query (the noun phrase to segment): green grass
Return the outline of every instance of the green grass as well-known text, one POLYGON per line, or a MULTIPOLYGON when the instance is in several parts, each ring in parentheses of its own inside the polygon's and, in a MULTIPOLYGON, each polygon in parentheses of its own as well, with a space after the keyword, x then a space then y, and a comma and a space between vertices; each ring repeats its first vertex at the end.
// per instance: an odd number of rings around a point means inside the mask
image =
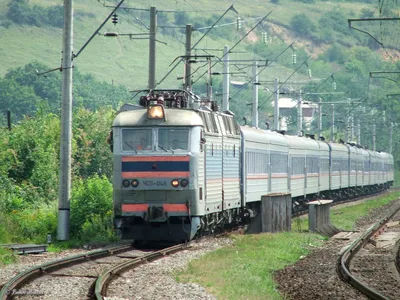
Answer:
POLYGON ((272 278, 273 271, 284 267, 297 261, 300 257, 308 254, 311 248, 322 244, 323 237, 315 234, 301 233, 286 233, 270 234, 266 233, 257 235, 233 236, 234 245, 220 249, 205 256, 200 259, 191 262, 186 270, 176 275, 177 280, 183 282, 190 281, 194 281, 205 287, 210 292, 218 297, 218 299, 265 299, 267 294, 271 297, 267 299, 280 299, 280 295, 275 290, 275 285, 272 278))
POLYGON ((393 187, 400 187, 400 170, 395 170, 394 177, 394 183, 393 187))
MULTIPOLYGON (((92 73, 96 79, 116 84, 122 84, 131 89, 146 88, 148 79, 148 40, 130 40, 129 37, 107 38, 97 35, 74 61, 74 65, 83 73, 92 73)), ((4 75, 9 69, 22 66, 35 60, 45 64, 52 68, 60 66, 62 42, 62 28, 21 26, 13 24, 9 28, 0 27, 0 76, 4 75)), ((287 25, 292 17, 298 13, 306 13, 312 19, 317 20, 323 12, 330 10, 335 6, 341 6, 345 12, 354 11, 358 12, 364 7, 372 7, 368 5, 355 3, 318 2, 313 5, 283 0, 277 5, 260 0, 255 0, 250 3, 235 3, 235 7, 244 19, 256 16, 262 16, 272 11, 265 24, 268 28, 268 21, 275 20, 287 25)), ((73 43, 74 53, 77 53, 108 15, 111 9, 102 6, 103 1, 83 0, 75 3, 74 8, 76 13, 82 12, 94 14, 94 18, 86 17, 74 18, 74 39, 73 43)), ((214 1, 206 0, 184 2, 180 1, 159 1, 150 2, 159 10, 184 10, 197 11, 190 14, 205 19, 214 15, 213 21, 231 5, 233 1, 223 0, 218 1, 217 11, 214 1)), ((157 39, 168 44, 157 43, 157 63, 156 78, 158 82, 169 71, 169 64, 177 57, 185 53, 184 45, 185 37, 181 33, 175 37, 164 35, 159 30, 157 39)), ((135 23, 133 16, 120 12, 120 23, 116 27, 109 22, 99 32, 116 31, 120 33, 139 33, 147 31, 135 23)), ((209 48, 223 49, 224 44, 232 46, 244 35, 244 31, 232 40, 226 40, 222 38, 214 39, 207 35, 197 47, 198 49, 209 48)), ((178 66, 160 87, 180 86, 181 82, 176 80, 176 76, 183 76, 183 66, 178 66)), ((123 6, 149 8, 150 4, 147 0, 126 1, 123 6)), ((60 5, 61 1, 49 0, 31 0, 29 5, 60 5)), ((270 77, 286 78, 291 72, 285 71, 281 73, 275 69, 271 72, 262 72, 269 74, 273 73, 270 77)), ((0 16, 4 17, 7 11, 7 4, 2 2, 0 6, 0 16)), ((165 13, 168 18, 168 24, 173 25, 174 17, 173 13, 165 13)), ((200 39, 202 33, 195 32, 192 38, 193 43, 200 39)), ((133 15, 141 19, 146 13, 135 11, 133 15)), ((227 15, 235 20, 237 14, 229 11, 227 15)), ((235 50, 244 50, 245 42, 239 45, 235 50)), ((240 59, 239 55, 235 54, 233 59, 240 59)), ((245 28, 249 29, 254 25, 248 24, 245 28)), ((221 52, 214 52, 218 56, 222 56, 221 52)), ((206 54, 199 49, 198 54, 206 54)), ((242 54, 248 59, 250 54, 242 54)), ((203 73, 201 70, 194 78, 203 73)), ((112 1, 105 1, 111 5, 112 1)), ((234 25, 232 31, 236 30, 234 25)))
MULTIPOLYGON (((386 204, 399 198, 400 196, 400 192, 393 192, 386 196, 381 197, 374 199, 369 200, 366 202, 356 204, 343 207, 332 207, 330 216, 332 224, 337 227, 343 230, 354 230, 355 225, 355 221, 362 216, 365 216, 369 214, 369 212, 376 208, 380 207, 386 204)), ((308 219, 304 217, 293 219, 292 225, 292 229, 298 231, 303 231, 308 230, 308 219)))
MULTIPOLYGON (((293 263, 309 253, 312 248, 320 246, 327 238, 316 234, 303 232, 308 229, 308 218, 296 218, 292 224, 292 232, 288 232, 273 234, 265 233, 256 235, 232 236, 233 245, 219 249, 191 262, 185 270, 175 274, 177 281, 182 282, 195 282, 205 287, 207 291, 220 299, 284 299, 275 289, 275 284, 273 280, 273 272, 293 263)), ((368 214, 372 210, 395 200, 400 196, 400 192, 396 192, 387 196, 351 206, 340 208, 332 208, 331 215, 331 220, 334 225, 346 230, 352 230, 357 219, 368 214)))
POLYGON ((14 263, 18 260, 17 255, 12 252, 11 250, 0 247, 0 267, 1 267, 8 264, 14 263))

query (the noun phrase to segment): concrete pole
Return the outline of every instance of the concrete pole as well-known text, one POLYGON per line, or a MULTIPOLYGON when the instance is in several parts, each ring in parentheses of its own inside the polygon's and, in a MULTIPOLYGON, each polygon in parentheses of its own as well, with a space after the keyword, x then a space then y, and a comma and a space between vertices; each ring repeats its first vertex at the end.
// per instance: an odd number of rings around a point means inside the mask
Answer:
POLYGON ((280 115, 279 106, 279 79, 277 78, 275 78, 274 83, 274 89, 275 93, 274 102, 274 129, 276 130, 280 130, 280 123, 279 119, 280 115))
POLYGON ((351 119, 351 141, 354 141, 355 140, 354 129, 354 119, 353 112, 350 117, 351 119))
MULTIPOLYGON (((372 138, 373 150, 376 151, 376 125, 374 122, 373 127, 373 134, 372 138)), ((372 121, 375 122, 375 120, 372 121)))
POLYGON ((335 104, 331 104, 331 120, 330 137, 330 141, 333 142, 334 140, 334 136, 335 122, 334 105, 335 104))
POLYGON ((207 87, 207 98, 210 100, 212 100, 213 93, 212 88, 212 84, 211 67, 211 58, 209 57, 207 58, 208 62, 208 70, 207 87))
POLYGON ((358 144, 361 145, 361 128, 360 119, 358 119, 357 132, 357 136, 358 144))
POLYGON ((350 98, 346 99, 348 100, 348 104, 347 117, 346 128, 346 132, 345 141, 348 142, 350 137, 350 98))
POLYGON ((389 153, 392 154, 393 140, 393 124, 394 123, 390 122, 389 131, 389 153))
POLYGON ((322 100, 323 99, 319 98, 318 107, 318 138, 322 137, 321 136, 322 128, 322 100))
POLYGON ((187 23, 186 28, 186 45, 185 43, 186 50, 185 54, 187 58, 186 57, 185 72, 185 90, 191 91, 192 87, 191 78, 191 65, 189 61, 190 59, 191 61, 190 55, 191 57, 191 43, 192 29, 192 25, 187 23))
POLYGON ((7 119, 7 125, 9 132, 11 129, 11 111, 9 110, 6 111, 7 119))
POLYGON ((258 77, 257 73, 258 69, 258 62, 254 62, 252 69, 253 75, 252 85, 253 87, 253 94, 252 113, 252 126, 258 128, 258 77))
POLYGON ((156 7, 151 6, 150 11, 150 26, 149 47, 149 69, 148 88, 153 90, 156 86, 156 78, 155 80, 156 72, 156 7))
POLYGON ((299 92, 298 105, 298 119, 297 121, 298 133, 299 137, 302 133, 302 93, 301 88, 299 92))
POLYGON ((230 91, 229 80, 230 76, 229 75, 229 47, 225 45, 224 49, 223 64, 223 84, 222 107, 222 111, 225 111, 229 110, 229 95, 230 91))
POLYGON ((60 149, 60 162, 59 185, 58 219, 57 236, 57 240, 69 240, 69 234, 70 207, 71 183, 71 158, 72 116, 72 101, 73 55, 73 0, 64 0, 64 20, 63 43, 62 74, 62 88, 61 111, 61 126, 60 149))

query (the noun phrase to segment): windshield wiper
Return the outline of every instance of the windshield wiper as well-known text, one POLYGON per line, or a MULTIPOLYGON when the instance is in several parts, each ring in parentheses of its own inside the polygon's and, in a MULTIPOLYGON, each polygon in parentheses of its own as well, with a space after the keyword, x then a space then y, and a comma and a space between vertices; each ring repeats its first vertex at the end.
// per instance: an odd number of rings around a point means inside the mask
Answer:
POLYGON ((166 149, 159 145, 157 146, 166 152, 168 152, 166 149))
POLYGON ((125 141, 125 144, 128 145, 129 148, 135 151, 135 154, 137 154, 137 150, 132 147, 129 143, 125 141))

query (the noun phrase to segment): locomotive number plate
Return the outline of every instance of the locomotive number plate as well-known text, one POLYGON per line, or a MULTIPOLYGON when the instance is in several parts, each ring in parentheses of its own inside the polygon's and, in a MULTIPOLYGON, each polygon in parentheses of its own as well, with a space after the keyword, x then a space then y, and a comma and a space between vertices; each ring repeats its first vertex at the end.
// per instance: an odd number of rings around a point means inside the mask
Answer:
POLYGON ((167 185, 167 182, 164 180, 143 180, 143 184, 146 186, 153 187, 163 187, 167 185))

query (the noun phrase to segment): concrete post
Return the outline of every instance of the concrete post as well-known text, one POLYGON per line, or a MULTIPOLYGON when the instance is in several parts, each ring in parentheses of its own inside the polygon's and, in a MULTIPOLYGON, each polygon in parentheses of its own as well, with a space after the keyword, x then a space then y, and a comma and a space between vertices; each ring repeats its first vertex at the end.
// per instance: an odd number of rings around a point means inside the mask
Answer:
POLYGON ((229 47, 225 45, 224 49, 223 64, 223 84, 222 107, 222 111, 226 111, 229 110, 229 77, 230 79, 229 72, 229 47))
POLYGON ((252 70, 253 72, 253 81, 252 79, 253 87, 253 95, 252 114, 252 126, 258 128, 258 74, 257 76, 258 68, 258 62, 254 62, 252 70))
POLYGON ((279 119, 280 115, 279 106, 279 79, 277 78, 275 78, 274 83, 274 89, 275 93, 274 102, 274 129, 276 130, 280 130, 280 123, 279 119))
POLYGON ((150 34, 149 39, 150 37, 149 46, 149 69, 148 88, 153 90, 156 86, 156 78, 155 80, 156 74, 156 7, 151 6, 150 11, 150 34))
POLYGON ((73 0, 64 0, 64 20, 63 43, 62 77, 61 122, 60 153, 59 199, 58 206, 58 216, 57 239, 60 240, 69 240, 69 234, 70 207, 71 181, 71 159, 72 119, 72 103, 73 53, 73 0))

